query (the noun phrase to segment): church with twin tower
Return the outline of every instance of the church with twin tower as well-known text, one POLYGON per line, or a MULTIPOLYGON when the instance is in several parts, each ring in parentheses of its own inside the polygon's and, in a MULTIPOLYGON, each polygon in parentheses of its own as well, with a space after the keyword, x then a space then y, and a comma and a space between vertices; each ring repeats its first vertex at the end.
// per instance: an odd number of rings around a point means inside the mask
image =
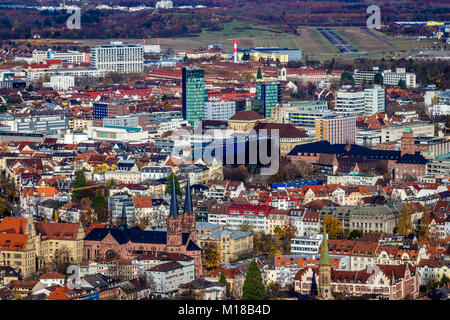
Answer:
POLYGON ((195 277, 201 276, 203 271, 201 255, 201 250, 197 243, 196 216, 193 208, 190 184, 188 179, 187 183, 184 202, 184 208, 181 214, 178 205, 176 192, 175 179, 172 179, 172 186, 170 206, 170 211, 167 221, 167 229, 143 230, 138 226, 129 227, 126 223, 126 217, 123 212, 123 221, 121 225, 116 227, 94 228, 87 234, 84 240, 83 257, 84 260, 97 261, 115 259, 132 259, 136 258, 140 255, 153 255, 157 256, 163 253, 176 257, 177 254, 183 254, 194 258, 194 267, 195 277))

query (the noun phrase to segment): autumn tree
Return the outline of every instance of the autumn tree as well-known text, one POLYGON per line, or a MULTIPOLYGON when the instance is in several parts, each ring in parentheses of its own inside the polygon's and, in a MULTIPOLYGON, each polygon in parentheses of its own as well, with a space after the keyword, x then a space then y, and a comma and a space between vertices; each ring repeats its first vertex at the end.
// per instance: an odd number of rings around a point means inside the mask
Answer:
POLYGON ((52 263, 55 268, 57 272, 64 274, 70 264, 70 253, 69 249, 65 246, 63 245, 62 247, 55 250, 55 253, 53 258, 52 263))
POLYGON ((408 235, 412 232, 413 226, 411 220, 411 211, 409 205, 406 203, 404 203, 399 214, 397 221, 397 234, 406 236, 408 235))
POLYGON ((202 248, 202 256, 205 269, 210 270, 214 269, 220 266, 221 256, 220 250, 218 246, 215 242, 206 242, 204 246, 202 248))
POLYGON ((249 266, 245 279, 243 287, 243 292, 240 300, 264 300, 267 296, 265 285, 264 285, 261 273, 255 260, 252 260, 249 266))
POLYGON ((420 235, 426 239, 427 240, 429 239, 430 235, 430 215, 427 207, 425 204, 423 214, 421 221, 420 228, 420 235))
POLYGON ((330 215, 326 215, 324 218, 323 223, 326 230, 330 239, 337 239, 341 238, 344 234, 344 230, 342 225, 339 219, 335 218, 330 215))

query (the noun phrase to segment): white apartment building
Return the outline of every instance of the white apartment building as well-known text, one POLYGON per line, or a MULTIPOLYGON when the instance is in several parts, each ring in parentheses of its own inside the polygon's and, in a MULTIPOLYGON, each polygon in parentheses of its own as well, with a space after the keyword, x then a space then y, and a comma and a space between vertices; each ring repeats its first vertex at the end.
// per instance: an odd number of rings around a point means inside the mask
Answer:
POLYGON ((75 85, 75 81, 73 76, 51 76, 49 82, 45 82, 43 83, 43 87, 52 88, 58 91, 62 90, 66 90, 74 86, 75 85))
POLYGON ((379 179, 383 179, 383 175, 378 175, 370 176, 372 175, 353 173, 348 173, 350 174, 336 175, 328 175, 327 178, 327 184, 351 185, 359 185, 372 186, 376 184, 376 183, 379 179))
POLYGON ((163 178, 167 178, 172 172, 172 168, 168 166, 148 166, 141 168, 141 181, 154 180, 160 179, 163 178))
POLYGON ((336 92, 336 102, 334 111, 338 114, 348 116, 354 116, 356 117, 363 116, 365 112, 365 91, 352 91, 341 89, 336 92))
POLYGON ((178 290, 179 285, 188 283, 194 280, 194 259, 192 258, 190 259, 186 259, 168 262, 159 264, 145 271, 145 277, 148 282, 153 282, 155 292, 160 293, 164 293, 174 292, 178 290))
POLYGON ((311 236, 303 236, 291 239, 291 255, 311 257, 318 255, 322 240, 323 235, 319 233, 311 236))
POLYGON ((91 48, 91 66, 99 70, 104 70, 108 72, 131 73, 139 73, 143 71, 144 53, 144 49, 142 45, 130 44, 123 44, 120 42, 112 42, 108 45, 104 45, 91 48))
POLYGON ((396 72, 390 71, 392 70, 387 70, 382 73, 383 79, 383 84, 386 85, 398 85, 399 81, 401 80, 405 81, 406 87, 416 87, 416 75, 413 73, 407 73, 405 68, 398 68, 397 67, 396 72))
POLYGON ((58 52, 52 51, 50 49, 46 51, 38 50, 34 50, 32 54, 32 62, 39 64, 45 62, 45 60, 50 59, 56 59, 61 60, 68 63, 79 64, 89 62, 90 54, 77 51, 58 52))
POLYGON ((221 120, 226 121, 230 119, 236 112, 236 105, 235 101, 209 101, 205 102, 204 113, 205 120, 221 120))
POLYGON ((239 230, 242 225, 247 225, 253 230, 258 232, 262 231, 267 234, 269 232, 268 228, 269 224, 268 222, 269 218, 268 216, 260 216, 253 214, 244 214, 240 215, 228 214, 224 214, 208 213, 208 223, 218 224, 225 227, 226 229, 235 230, 239 230))
POLYGON ((372 88, 364 88, 364 103, 365 107, 364 116, 370 116, 377 113, 384 113, 386 105, 385 101, 386 97, 385 90, 386 89, 376 85, 372 88))
POLYGON ((91 68, 68 68, 66 69, 56 69, 38 70, 34 70, 26 71, 27 73, 26 78, 28 82, 35 82, 46 75, 53 76, 72 76, 76 79, 86 77, 92 78, 96 78, 105 76, 106 72, 105 70, 99 70, 91 68))

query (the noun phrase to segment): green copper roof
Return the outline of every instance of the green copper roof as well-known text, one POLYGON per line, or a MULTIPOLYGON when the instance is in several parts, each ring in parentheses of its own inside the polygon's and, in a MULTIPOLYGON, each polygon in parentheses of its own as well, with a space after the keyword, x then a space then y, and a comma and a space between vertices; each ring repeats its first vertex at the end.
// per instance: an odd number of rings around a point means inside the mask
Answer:
POLYGON ((327 238, 327 235, 325 230, 325 226, 324 224, 323 233, 323 237, 321 246, 320 265, 320 266, 325 265, 330 265, 329 254, 327 238))
POLYGON ((402 131, 405 133, 411 133, 412 131, 412 129, 410 128, 406 128, 402 131))

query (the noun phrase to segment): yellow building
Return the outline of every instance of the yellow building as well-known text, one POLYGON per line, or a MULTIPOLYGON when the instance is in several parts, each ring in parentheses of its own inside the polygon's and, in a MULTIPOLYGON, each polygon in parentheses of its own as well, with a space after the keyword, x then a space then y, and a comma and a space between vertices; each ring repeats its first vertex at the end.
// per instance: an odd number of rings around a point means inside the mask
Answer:
POLYGON ((54 263, 58 261, 64 261, 72 263, 78 263, 82 261, 83 255, 83 241, 85 234, 83 226, 81 224, 73 223, 61 223, 39 222, 35 225, 40 234, 39 254, 38 259, 41 267, 43 266, 54 263))
POLYGON ((215 243, 217 246, 221 254, 221 264, 225 264, 241 259, 241 257, 253 251, 253 235, 251 232, 247 232, 231 230, 217 230, 211 233, 203 234, 199 239, 199 246, 202 247, 207 243, 215 243))
MULTIPOLYGON (((272 52, 268 53, 253 51, 254 52, 249 52, 250 58, 253 60, 258 60, 262 59, 267 60, 277 61, 277 58, 281 63, 285 63, 289 62, 289 59, 288 54, 280 54, 274 53, 272 52)), ((238 57, 241 61, 244 54, 244 53, 238 53, 238 57)))
POLYGON ((27 278, 36 273, 36 241, 38 241, 31 214, 27 218, 5 217, 0 224, 0 264, 10 266, 19 269, 22 277, 27 278))
POLYGON ((262 120, 263 116, 252 110, 248 110, 250 111, 240 111, 238 112, 232 117, 228 120, 228 128, 233 130, 237 132, 242 132, 247 133, 251 130, 252 130, 255 125, 257 122, 262 120))

